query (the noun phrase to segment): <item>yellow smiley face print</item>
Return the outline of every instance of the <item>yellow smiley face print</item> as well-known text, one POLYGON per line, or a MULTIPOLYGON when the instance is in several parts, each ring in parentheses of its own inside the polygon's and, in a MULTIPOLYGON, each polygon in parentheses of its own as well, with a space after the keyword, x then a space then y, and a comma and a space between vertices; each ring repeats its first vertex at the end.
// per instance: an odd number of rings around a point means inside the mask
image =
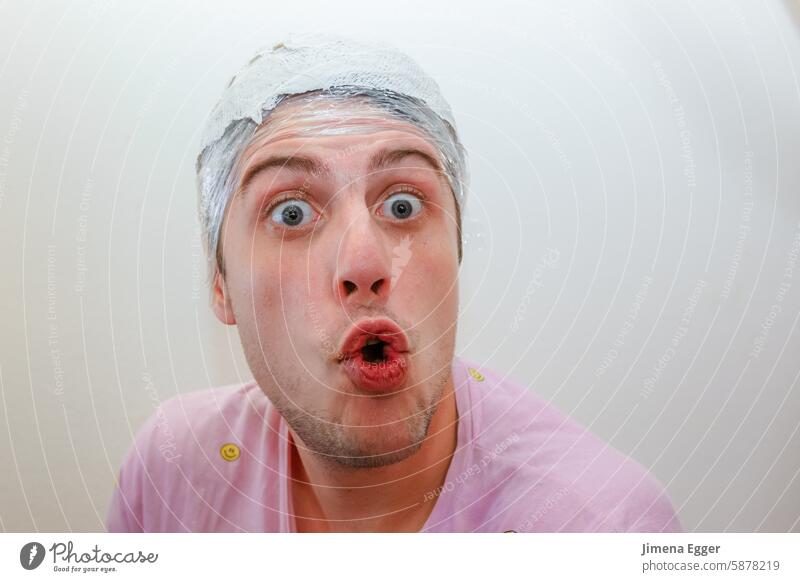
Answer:
POLYGON ((220 449, 220 454, 223 459, 227 461, 234 461, 238 459, 240 455, 240 451, 239 447, 235 444, 231 443, 227 443, 222 445, 220 449))

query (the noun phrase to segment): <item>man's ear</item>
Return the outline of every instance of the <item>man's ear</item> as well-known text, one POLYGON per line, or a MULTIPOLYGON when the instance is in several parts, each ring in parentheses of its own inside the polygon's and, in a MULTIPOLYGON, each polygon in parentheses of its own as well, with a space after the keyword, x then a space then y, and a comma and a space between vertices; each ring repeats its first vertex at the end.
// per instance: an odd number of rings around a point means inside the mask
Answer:
POLYGON ((236 322, 229 295, 223 275, 222 275, 218 268, 214 274, 212 286, 211 306, 216 316, 223 324, 235 326, 236 322))

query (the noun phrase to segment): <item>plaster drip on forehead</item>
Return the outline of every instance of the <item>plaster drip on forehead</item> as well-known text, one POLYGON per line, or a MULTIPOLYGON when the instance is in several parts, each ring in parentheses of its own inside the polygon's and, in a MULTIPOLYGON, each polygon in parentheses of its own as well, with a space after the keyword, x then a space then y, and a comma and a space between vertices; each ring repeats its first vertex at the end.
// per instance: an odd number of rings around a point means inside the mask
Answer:
MULTIPOLYGON (((319 92, 287 97, 279 102, 278 106, 266 116, 265 120, 257 130, 250 145, 260 141, 260 137, 269 136, 269 142, 294 136, 330 136, 372 133, 386 129, 398 129, 396 121, 387 111, 379 109, 375 104, 358 96, 359 92, 353 91, 353 97, 342 93, 319 92)), ((406 126, 403 130, 412 131, 432 141, 432 137, 415 126, 406 126)), ((258 145, 266 145, 265 140, 258 145)))
POLYGON ((437 115, 455 128, 456 124, 451 109, 440 93, 438 85, 410 57, 388 45, 360 42, 331 35, 311 34, 293 35, 269 48, 260 49, 230 81, 220 100, 214 108, 206 122, 200 147, 201 151, 219 139, 232 122, 242 119, 249 119, 257 125, 262 123, 266 114, 276 106, 283 96, 300 94, 316 90, 347 86, 390 91, 421 100, 437 115))

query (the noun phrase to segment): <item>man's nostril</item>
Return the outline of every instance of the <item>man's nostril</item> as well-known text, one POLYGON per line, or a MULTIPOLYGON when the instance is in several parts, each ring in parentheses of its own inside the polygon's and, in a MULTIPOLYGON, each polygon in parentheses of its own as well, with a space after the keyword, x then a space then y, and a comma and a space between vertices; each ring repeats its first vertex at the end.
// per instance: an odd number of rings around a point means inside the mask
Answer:
POLYGON ((376 294, 378 293, 380 289, 384 282, 384 279, 380 279, 374 283, 371 287, 372 292, 376 294))
POLYGON ((357 286, 353 283, 350 281, 344 281, 344 285, 347 295, 351 294, 356 290, 357 286))

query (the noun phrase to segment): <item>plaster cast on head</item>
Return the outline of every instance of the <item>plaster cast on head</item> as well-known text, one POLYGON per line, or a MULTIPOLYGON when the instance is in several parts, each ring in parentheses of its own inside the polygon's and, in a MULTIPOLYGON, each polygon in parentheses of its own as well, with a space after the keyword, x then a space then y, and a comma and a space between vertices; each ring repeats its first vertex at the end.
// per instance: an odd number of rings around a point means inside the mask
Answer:
POLYGON ((454 118, 436 83, 408 56, 388 46, 361 43, 333 36, 302 35, 290 38, 268 49, 260 50, 231 81, 206 122, 197 163, 197 175, 200 219, 212 276, 221 266, 220 231, 228 204, 239 183, 241 166, 237 163, 260 126, 281 103, 300 100, 316 123, 305 126, 314 135, 335 135, 365 131, 365 121, 376 121, 376 110, 389 118, 408 122, 421 131, 437 150, 455 199, 459 226, 459 261, 461 256, 460 216, 466 196, 468 176, 464 149, 458 138, 454 118), (331 107, 329 111, 319 105, 353 100, 353 109, 343 114, 341 107, 331 107))

